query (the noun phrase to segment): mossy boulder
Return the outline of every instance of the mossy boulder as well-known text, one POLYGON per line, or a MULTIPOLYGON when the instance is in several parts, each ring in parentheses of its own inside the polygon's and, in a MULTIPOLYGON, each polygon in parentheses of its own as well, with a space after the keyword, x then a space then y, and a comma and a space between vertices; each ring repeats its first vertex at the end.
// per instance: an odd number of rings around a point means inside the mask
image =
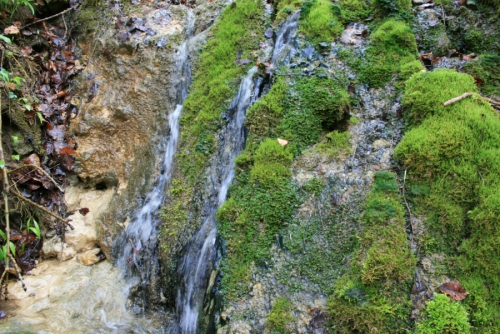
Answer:
POLYGON ((389 20, 383 24, 375 31, 370 36, 370 43, 367 52, 367 63, 362 66, 360 70, 360 77, 361 81, 369 83, 371 87, 381 87, 390 81, 393 76, 397 75, 403 65, 417 59, 417 47, 415 38, 411 29, 403 22, 399 21, 389 20))

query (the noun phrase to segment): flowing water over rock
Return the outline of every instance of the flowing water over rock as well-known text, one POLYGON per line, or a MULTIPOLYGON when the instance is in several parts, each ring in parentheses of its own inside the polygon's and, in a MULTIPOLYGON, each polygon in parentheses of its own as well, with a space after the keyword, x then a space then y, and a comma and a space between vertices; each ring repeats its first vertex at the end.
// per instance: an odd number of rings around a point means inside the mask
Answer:
POLYGON ((159 151, 165 152, 156 184, 146 197, 140 209, 117 244, 117 248, 123 250, 117 261, 117 266, 122 269, 131 280, 139 280, 142 287, 143 301, 142 310, 149 305, 145 305, 147 297, 159 295, 159 291, 154 291, 152 277, 158 269, 157 248, 158 225, 160 220, 158 211, 164 202, 165 187, 170 179, 172 167, 179 137, 179 119, 182 109, 182 104, 186 98, 191 76, 188 47, 189 40, 193 32, 195 17, 190 9, 187 16, 187 40, 182 43, 176 55, 176 72, 173 77, 180 79, 176 84, 176 109, 168 116, 170 131, 169 136, 164 136, 159 145, 159 151))
POLYGON ((187 246, 179 267, 178 272, 181 282, 176 300, 176 306, 179 319, 178 328, 175 324, 171 329, 171 333, 178 333, 189 334, 197 332, 199 310, 202 306, 209 277, 212 271, 216 255, 216 241, 217 233, 215 217, 218 208, 224 203, 228 189, 234 177, 234 160, 244 147, 245 141, 244 126, 245 113, 251 101, 254 82, 253 77, 257 70, 253 66, 242 81, 237 95, 229 109, 230 121, 221 134, 221 144, 216 159, 212 159, 212 167, 216 172, 210 176, 210 198, 206 199, 205 208, 205 217, 204 221, 187 246))
MULTIPOLYGON (((228 115, 229 123, 220 135, 221 142, 218 154, 212 161, 212 166, 209 170, 215 171, 210 177, 209 188, 210 197, 205 204, 205 217, 204 221, 187 246, 178 270, 179 277, 181 282, 176 300, 176 306, 179 319, 179 323, 170 329, 170 333, 197 334, 199 312, 210 292, 207 288, 209 278, 215 262, 217 249, 216 245, 217 231, 215 217, 217 210, 225 201, 228 189, 234 178, 235 159, 245 147, 245 136, 244 123, 246 111, 251 104, 255 102, 259 95, 262 83, 262 78, 254 79, 257 70, 254 66, 249 71, 240 84, 239 90, 229 109, 228 115)), ((300 12, 296 12, 283 24, 278 33, 272 57, 272 67, 288 59, 289 54, 295 50, 290 46, 298 26, 298 20, 300 12)))

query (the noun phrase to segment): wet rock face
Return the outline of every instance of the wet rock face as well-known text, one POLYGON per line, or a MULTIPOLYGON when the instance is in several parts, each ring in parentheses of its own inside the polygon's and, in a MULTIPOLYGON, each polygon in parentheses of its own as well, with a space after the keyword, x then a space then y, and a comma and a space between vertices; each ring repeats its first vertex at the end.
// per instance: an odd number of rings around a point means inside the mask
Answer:
POLYGON ((369 34, 369 30, 367 26, 362 24, 356 23, 350 23, 345 29, 341 35, 340 40, 343 44, 348 45, 354 45, 359 46, 366 42, 366 38, 369 34))
MULTIPOLYGON (((217 333, 271 333, 266 323, 278 298, 286 298, 291 304, 293 320, 286 327, 288 333, 326 333, 327 324, 327 298, 332 292, 332 285, 348 267, 353 250, 352 241, 359 225, 358 218, 362 213, 366 196, 371 188, 374 173, 393 169, 394 163, 391 158, 395 147, 402 135, 402 121, 398 115, 400 100, 393 87, 389 86, 383 89, 370 89, 362 85, 354 85, 350 92, 361 102, 349 112, 357 120, 346 129, 350 134, 350 153, 331 157, 313 150, 305 151, 295 159, 292 169, 294 182, 300 187, 315 179, 320 179, 325 186, 321 193, 310 195, 296 211, 294 219, 278 238, 276 244, 270 249, 271 259, 252 266, 247 274, 251 277, 246 293, 237 300, 227 304, 220 316, 225 326, 220 326, 217 333)), ((304 75, 312 75, 318 69, 322 69, 327 77, 341 75, 351 78, 355 75, 335 56, 336 48, 326 51, 320 47, 313 48, 299 37, 296 45, 298 50, 291 52, 290 67, 302 66, 304 75)), ((343 42, 349 47, 363 50, 365 43, 365 25, 351 24, 343 42)))

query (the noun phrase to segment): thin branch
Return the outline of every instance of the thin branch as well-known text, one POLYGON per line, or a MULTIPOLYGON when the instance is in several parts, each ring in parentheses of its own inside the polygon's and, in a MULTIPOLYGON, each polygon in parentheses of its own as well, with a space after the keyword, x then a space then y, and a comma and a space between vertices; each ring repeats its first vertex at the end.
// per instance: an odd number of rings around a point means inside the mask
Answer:
POLYGON ((11 254, 9 254, 10 261, 11 259, 14 264, 14 267, 17 273, 18 277, 21 282, 23 289, 26 293, 27 290, 26 285, 25 285, 23 277, 21 273, 21 269, 19 267, 17 263, 11 254))
POLYGON ((32 25, 45 21, 49 20, 56 17, 64 14, 67 12, 71 11, 74 8, 69 8, 59 13, 48 17, 43 19, 38 20, 34 22, 28 24, 21 27, 20 30, 32 25))
POLYGON ((46 208, 27 198, 23 196, 19 193, 11 188, 10 187, 9 192, 18 198, 34 206, 40 210, 61 221, 66 224, 68 224, 68 223, 67 219, 65 219, 56 214, 55 214, 46 208))
POLYGON ((412 234, 411 235, 411 241, 413 244, 414 231, 413 220, 413 216, 411 212, 410 208, 406 199, 405 192, 405 188, 407 171, 405 168, 404 176, 402 193, 404 201, 406 205, 407 209, 409 213, 409 217, 411 229, 412 234))
MULTIPOLYGON (((8 193, 10 189, 8 181, 7 171, 5 165, 4 165, 2 169, 3 177, 3 195, 5 211, 6 237, 6 258, 5 269, 0 280, 0 284, 2 282, 5 274, 10 268, 10 263, 9 259, 10 253, 10 217, 8 197, 8 193)), ((5 164, 4 152, 2 142, 2 120, 1 113, 2 109, 1 98, 0 101, 0 161, 5 164)), ((0 61, 0 66, 3 66, 3 59, 4 53, 2 50, 0 61)))
POLYGON ((483 99, 491 104, 500 106, 500 101, 497 101, 486 97, 482 97, 483 99))
POLYGON ((37 169, 44 173, 53 183, 63 194, 64 192, 64 191, 54 179, 44 170, 40 167, 36 165, 32 164, 26 164, 26 165, 19 167, 16 168, 7 172, 9 174, 18 170, 28 167, 32 167, 37 169))
POLYGON ((445 102, 444 102, 443 106, 447 106, 457 102, 468 97, 469 96, 471 96, 475 93, 467 92, 460 96, 456 97, 445 102))
MULTIPOLYGON (((447 106, 457 102, 470 96, 474 95, 475 93, 470 92, 466 92, 460 96, 456 97, 445 102, 444 102, 443 106, 447 106)), ((482 99, 493 105, 500 105, 500 101, 498 101, 485 97, 479 95, 482 99)))

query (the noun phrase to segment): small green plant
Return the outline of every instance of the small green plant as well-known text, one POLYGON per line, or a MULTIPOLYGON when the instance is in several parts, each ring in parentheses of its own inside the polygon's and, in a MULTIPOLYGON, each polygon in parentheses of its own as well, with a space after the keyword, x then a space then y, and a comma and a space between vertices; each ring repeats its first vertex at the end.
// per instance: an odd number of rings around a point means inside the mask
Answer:
POLYGON ((464 307, 458 302, 450 301, 449 297, 443 294, 436 294, 434 299, 427 302, 420 320, 417 324, 415 334, 440 334, 444 333, 457 334, 470 334, 471 326, 468 319, 468 315, 464 307))
POLYGON ((8 10, 11 14, 12 17, 20 6, 24 6, 28 7, 31 11, 33 15, 34 13, 34 7, 36 3, 29 0, 1 0, 0 3, 0 9, 8 10))
POLYGON ((38 223, 35 219, 34 217, 30 217, 27 222, 26 225, 26 230, 34 233, 39 240, 41 237, 41 231, 38 223), (32 226, 31 227, 31 222, 34 225, 32 226))
POLYGON ((281 334, 285 334, 292 332, 286 326, 294 321, 294 317, 290 313, 292 309, 292 303, 287 299, 283 297, 279 297, 274 303, 271 311, 269 315, 267 320, 266 325, 272 333, 281 334))

